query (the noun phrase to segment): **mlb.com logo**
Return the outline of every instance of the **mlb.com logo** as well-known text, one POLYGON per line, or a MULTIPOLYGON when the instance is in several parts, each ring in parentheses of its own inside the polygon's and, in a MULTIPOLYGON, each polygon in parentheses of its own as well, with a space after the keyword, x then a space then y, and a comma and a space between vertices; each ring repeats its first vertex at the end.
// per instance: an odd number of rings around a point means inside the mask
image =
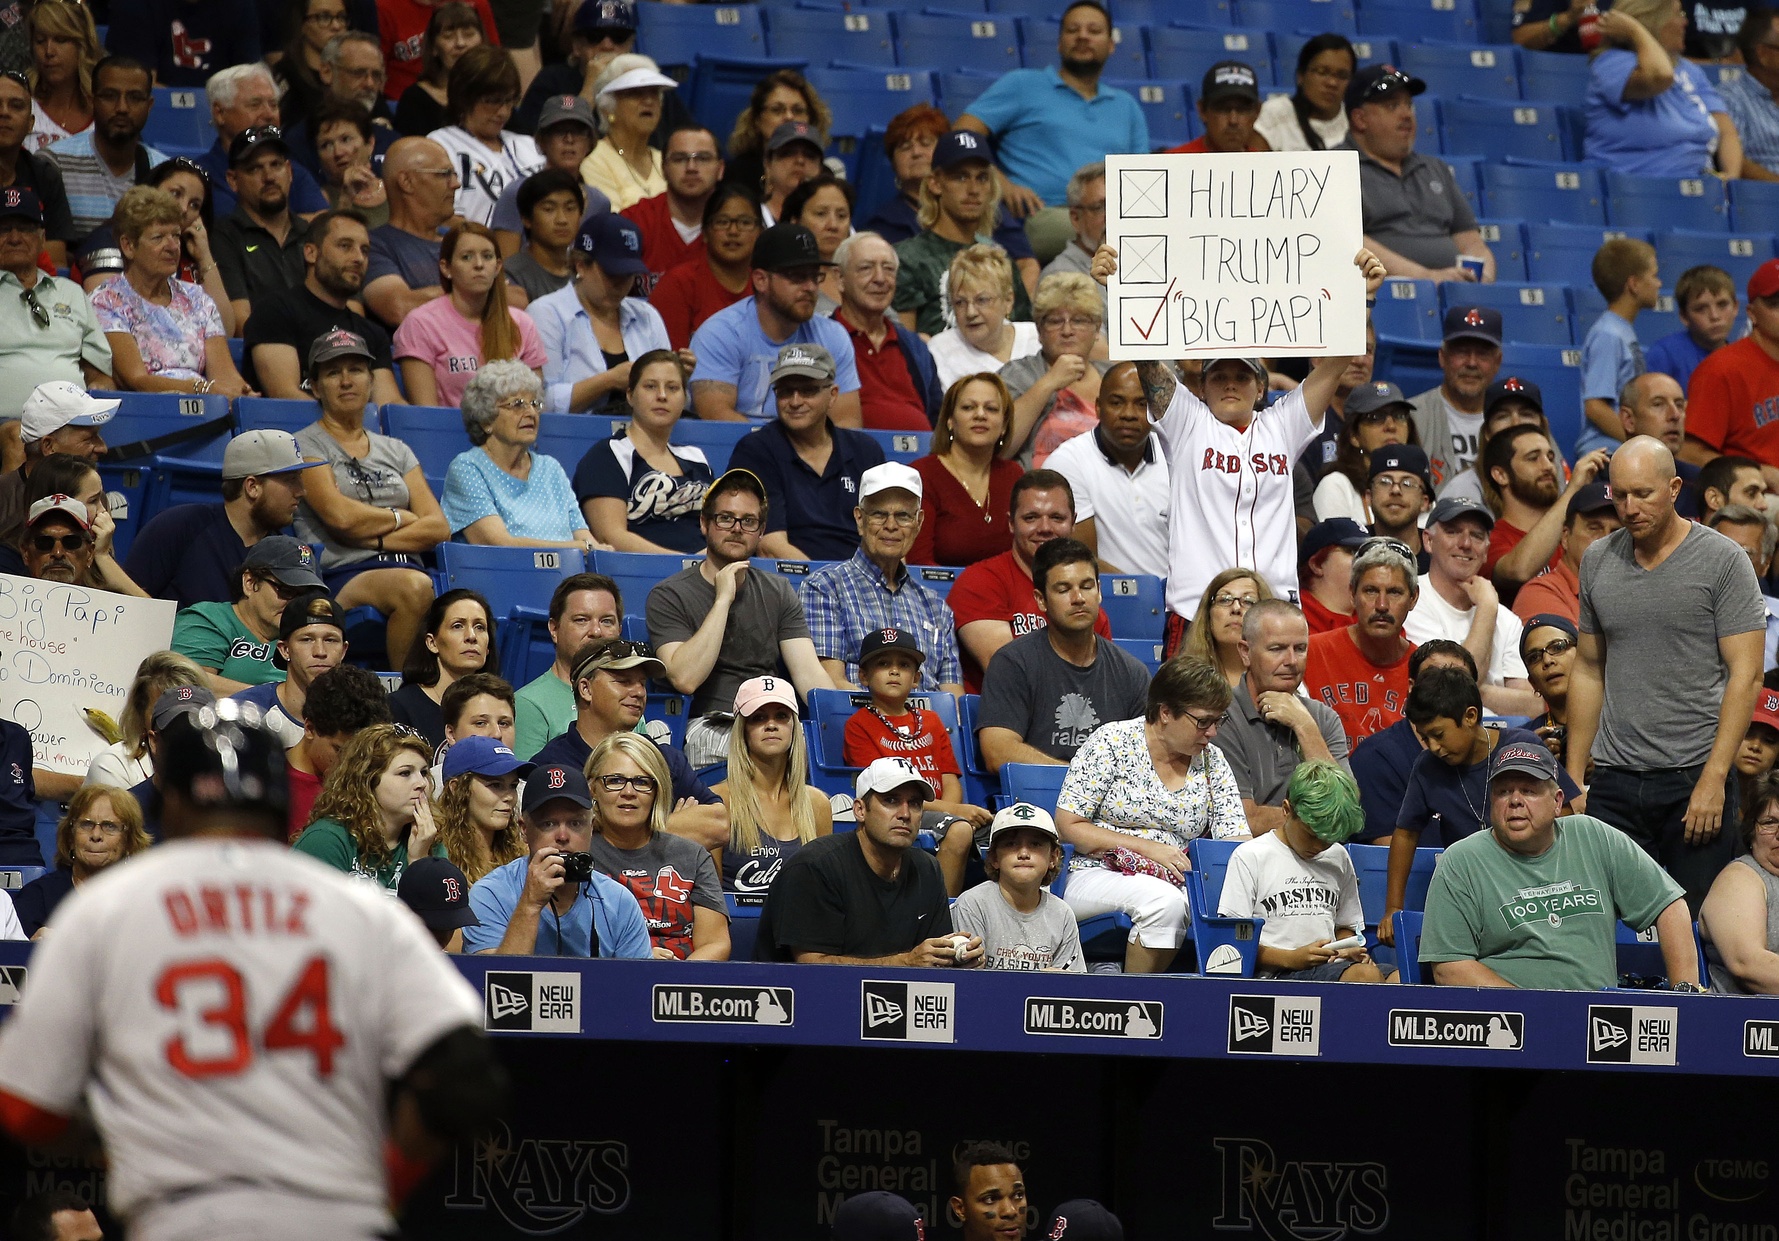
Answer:
POLYGON ((1231 995, 1227 1050, 1233 1054, 1320 1056, 1320 997, 1231 995))
POLYGON ((1586 1059, 1588 1063, 1613 1064, 1675 1065, 1677 1060, 1678 1009, 1674 1007, 1629 1006, 1601 1006, 1589 1005, 1586 1041, 1586 1059))
POLYGON ((865 980, 861 984, 860 1038, 872 1041, 908 1041, 938 1043, 955 1042, 956 987, 951 983, 909 983, 865 980))
POLYGON ((581 1032, 580 975, 572 972, 512 972, 490 971, 485 977, 485 1028, 491 1031, 577 1034, 581 1032))

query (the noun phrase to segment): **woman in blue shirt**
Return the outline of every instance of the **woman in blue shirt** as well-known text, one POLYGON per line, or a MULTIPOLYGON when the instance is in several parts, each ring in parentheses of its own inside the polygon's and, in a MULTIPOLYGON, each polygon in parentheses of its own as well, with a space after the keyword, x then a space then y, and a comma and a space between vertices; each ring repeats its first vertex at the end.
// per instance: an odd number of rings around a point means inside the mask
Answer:
POLYGON ((1678 0, 1623 0, 1599 16, 1600 49, 1594 56, 1586 105, 1585 155, 1620 173, 1653 177, 1695 177, 1714 170, 1727 179, 1740 178, 1743 159, 1740 138, 1721 98, 1702 70, 1682 57, 1687 18, 1678 0))
POLYGON ((706 547, 698 516, 714 473, 700 448, 668 443, 686 404, 685 370, 676 352, 660 348, 642 355, 629 368, 628 389, 632 417, 623 436, 596 443, 581 460, 574 477, 574 490, 593 535, 620 551, 648 553, 699 553, 706 547))

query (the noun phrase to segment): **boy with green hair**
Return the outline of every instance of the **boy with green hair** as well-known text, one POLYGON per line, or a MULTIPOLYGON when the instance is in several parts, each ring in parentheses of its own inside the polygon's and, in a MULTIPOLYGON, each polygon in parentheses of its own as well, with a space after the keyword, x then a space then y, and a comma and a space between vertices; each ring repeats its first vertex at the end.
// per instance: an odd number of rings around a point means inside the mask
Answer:
POLYGON ((1321 759, 1301 763, 1292 774, 1284 803, 1285 821, 1278 829, 1239 846, 1230 857, 1219 902, 1220 917, 1263 917, 1256 969, 1260 976, 1297 981, 1389 982, 1397 978, 1371 961, 1363 944, 1336 949, 1335 943, 1363 934, 1364 921, 1355 869, 1343 843, 1364 828, 1364 815, 1356 782, 1338 764, 1321 759))

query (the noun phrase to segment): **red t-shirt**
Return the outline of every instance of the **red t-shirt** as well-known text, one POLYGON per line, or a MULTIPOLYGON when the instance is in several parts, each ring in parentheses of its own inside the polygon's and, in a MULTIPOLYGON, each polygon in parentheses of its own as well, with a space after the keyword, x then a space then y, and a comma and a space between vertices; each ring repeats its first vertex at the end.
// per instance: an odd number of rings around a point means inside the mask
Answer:
MULTIPOLYGON (((1498 562, 1512 551, 1525 537, 1527 532, 1504 520, 1497 520, 1490 533, 1490 546, 1483 571, 1483 575, 1493 580, 1498 562)), ((1553 552, 1548 564, 1553 567, 1563 559, 1560 545, 1553 552)))
MULTIPOLYGON (((1203 135, 1187 143, 1168 148, 1165 153, 1212 153, 1208 145, 1207 138, 1203 135)), ((1267 152, 1271 148, 1256 138, 1250 141, 1248 149, 1251 152, 1267 152)))
POLYGON ((644 286, 639 295, 647 296, 666 273, 680 264, 694 258, 702 259, 706 252, 702 235, 688 243, 684 241, 671 216, 667 194, 663 193, 639 201, 620 213, 637 225, 642 235, 643 244, 642 257, 649 270, 643 281, 644 286))
POLYGON ((1353 613, 1337 613, 1330 609, 1306 589, 1300 596, 1300 604, 1305 616, 1311 635, 1329 632, 1343 628, 1353 623, 1353 613))
MULTIPOLYGON (((378 28, 386 69, 385 95, 392 103, 398 101, 403 93, 419 79, 422 71, 422 41, 434 7, 414 0, 377 0, 378 28)), ((470 0, 481 21, 487 43, 499 45, 498 30, 488 0, 470 0)))
POLYGON ((308 824, 311 812, 322 786, 322 778, 299 770, 287 762, 287 789, 289 805, 288 818, 288 840, 293 843, 308 824))
MULTIPOLYGON (((1009 551, 972 565, 959 575, 947 599, 959 631, 973 621, 994 620, 1010 623, 1014 638, 1047 627, 1047 619, 1039 602, 1032 579, 1018 561, 1013 551, 1009 551)), ((983 671, 960 639, 959 643, 966 693, 980 693, 983 671)), ((1108 640, 1113 637, 1108 617, 1102 607, 1095 622, 1095 633, 1108 640)))
POLYGON ((949 736, 935 712, 910 709, 906 714, 886 717, 896 726, 915 735, 907 740, 897 736, 868 709, 860 709, 849 719, 844 731, 844 756, 847 766, 863 768, 879 757, 904 758, 931 782, 936 791, 942 788, 939 777, 946 774, 959 775, 960 770, 949 736))
POLYGON ((926 517, 907 558, 910 564, 967 566, 1006 553, 1012 546, 1007 520, 1012 488, 1025 471, 1016 460, 998 459, 991 465, 987 503, 978 506, 966 488, 935 455, 917 458, 911 465, 923 480, 922 507, 926 517))
POLYGON ((1779 360, 1768 354, 1755 339, 1749 337, 1713 351, 1693 372, 1688 386, 1687 433, 1724 454, 1744 456, 1779 468, 1779 360))
POLYGON ((1350 747, 1396 722, 1403 716, 1409 688, 1408 663, 1415 646, 1411 643, 1399 661, 1386 667, 1376 666, 1358 649, 1350 626, 1311 636, 1303 686, 1339 715, 1350 747))
POLYGON ((932 430, 924 400, 916 389, 905 355, 898 345, 893 331, 886 331, 882 344, 874 347, 869 336, 851 325, 838 310, 833 317, 847 332, 852 343, 861 386, 860 395, 863 428, 878 430, 928 432, 932 430))
POLYGON ((692 335, 711 315, 747 297, 751 290, 746 287, 740 292, 731 292, 715 278, 706 255, 677 265, 661 277, 649 298, 650 302, 662 316, 672 345, 676 350, 689 348, 692 335))
POLYGON ((1521 586, 1514 599, 1512 609, 1523 621, 1541 613, 1562 615, 1579 625, 1579 577, 1560 559, 1548 571, 1540 574, 1521 586))

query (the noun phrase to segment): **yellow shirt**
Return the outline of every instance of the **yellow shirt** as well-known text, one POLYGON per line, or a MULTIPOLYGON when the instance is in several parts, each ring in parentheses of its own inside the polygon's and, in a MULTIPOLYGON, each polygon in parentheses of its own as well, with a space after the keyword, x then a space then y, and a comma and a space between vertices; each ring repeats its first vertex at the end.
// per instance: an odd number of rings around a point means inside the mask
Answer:
POLYGON ((662 156, 660 151, 650 148, 651 170, 647 177, 638 177, 633 167, 619 154, 609 138, 602 138, 582 164, 580 170, 583 182, 600 190, 610 199, 612 212, 621 211, 640 201, 666 192, 667 187, 662 168, 662 156))

